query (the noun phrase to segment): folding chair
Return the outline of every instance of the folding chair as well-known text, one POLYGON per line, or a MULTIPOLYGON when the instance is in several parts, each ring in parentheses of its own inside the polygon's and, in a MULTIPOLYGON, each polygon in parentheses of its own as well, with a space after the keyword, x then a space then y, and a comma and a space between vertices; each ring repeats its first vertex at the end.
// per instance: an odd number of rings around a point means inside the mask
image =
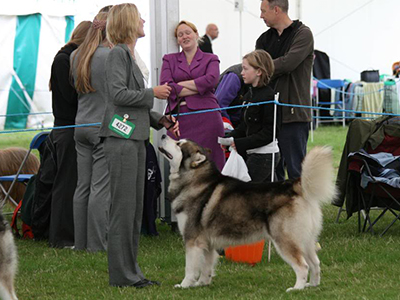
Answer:
POLYGON ((358 230, 360 232, 366 232, 370 231, 374 233, 373 228, 380 219, 388 212, 389 212, 395 217, 384 230, 380 234, 382 237, 392 225, 398 220, 400 221, 400 189, 392 186, 378 179, 377 174, 388 173, 390 172, 398 175, 399 171, 395 171, 400 168, 400 161, 394 161, 385 168, 380 163, 369 157, 367 152, 359 152, 349 157, 349 171, 354 173, 354 183, 356 183, 357 188, 357 192, 358 230), (370 214, 371 210, 381 210, 381 212, 373 221, 370 214), (364 216, 364 222, 361 229, 361 212, 364 216))
POLYGON ((5 197, 0 204, 0 210, 4 206, 7 200, 10 200, 16 207, 20 199, 13 199, 10 195, 15 183, 19 182, 26 184, 29 180, 34 174, 20 174, 30 154, 33 149, 38 149, 42 143, 48 136, 51 132, 40 132, 34 136, 30 144, 29 150, 27 152, 16 174, 14 175, 0 176, 0 190, 4 193, 5 197), (2 182, 11 182, 10 186, 7 191, 2 184, 2 182))
MULTIPOLYGON (((344 110, 345 97, 344 92, 345 82, 344 80, 322 79, 317 82, 316 101, 316 107, 332 106, 333 105, 338 108, 344 110), (329 102, 323 102, 319 101, 319 89, 335 89, 341 91, 341 100, 337 102, 333 101, 329 102)), ((343 110, 341 113, 341 118, 334 115, 331 117, 320 116, 320 109, 317 109, 316 114, 316 127, 317 129, 320 123, 337 122, 342 122, 343 127, 345 127, 345 113, 343 110)))

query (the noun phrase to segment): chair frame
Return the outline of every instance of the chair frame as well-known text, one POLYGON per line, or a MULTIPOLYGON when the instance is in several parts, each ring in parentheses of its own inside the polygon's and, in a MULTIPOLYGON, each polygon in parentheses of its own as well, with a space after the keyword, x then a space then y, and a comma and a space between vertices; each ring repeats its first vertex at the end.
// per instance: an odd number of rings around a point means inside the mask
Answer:
MULTIPOLYGON (((395 198, 388 190, 385 186, 390 187, 383 183, 377 181, 373 175, 367 162, 365 159, 361 159, 364 167, 368 175, 374 181, 368 185, 371 185, 371 191, 368 203, 364 197, 365 191, 361 186, 358 186, 360 198, 363 203, 365 210, 365 214, 364 223, 363 227, 362 232, 366 232, 370 231, 374 234, 373 227, 388 211, 392 213, 395 217, 391 223, 383 230, 380 236, 383 236, 394 223, 398 220, 400 221, 400 213, 396 213, 396 210, 391 207, 394 202, 400 209, 400 201, 395 198), (373 201, 376 196, 377 188, 378 188, 388 197, 379 197, 380 201, 386 206, 372 207, 373 201), (370 217, 370 211, 376 209, 380 209, 383 211, 372 221, 370 217), (387 203, 392 199, 393 203, 387 203), (366 228, 366 227, 368 222, 370 227, 366 228)), ((359 199, 358 203, 359 209, 358 213, 359 231, 361 230, 360 215, 361 208, 360 207, 361 204, 359 199)))
POLYGON ((23 168, 30 154, 33 149, 38 149, 44 140, 49 136, 50 132, 44 131, 35 135, 31 141, 29 149, 20 165, 19 169, 15 175, 0 176, 0 190, 6 195, 0 204, 0 210, 4 206, 8 199, 10 201, 15 205, 18 205, 17 201, 13 199, 10 195, 12 190, 16 182, 24 183, 26 185, 29 180, 34 174, 21 174, 23 168), (1 182, 12 182, 8 190, 5 190, 1 182))
MULTIPOLYGON (((398 220, 400 221, 400 213, 395 212, 400 209, 400 202, 390 191, 390 189, 397 189, 377 180, 372 173, 369 164, 365 158, 356 154, 355 156, 349 158, 358 163, 358 168, 352 168, 349 172, 353 173, 353 175, 349 175, 348 180, 350 180, 350 176, 357 176, 356 181, 359 183, 356 185, 357 203, 356 201, 358 216, 358 233, 371 231, 370 232, 374 234, 374 226, 389 210, 395 217, 391 223, 379 234, 383 236, 394 223, 398 220), (365 189, 360 186, 361 174, 365 171, 372 180, 365 189), (381 212, 373 221, 369 212, 373 210, 381 210, 381 212), (379 200, 379 204, 374 204, 374 200, 379 200), (363 214, 363 225, 361 219, 361 214, 363 214), (398 208, 394 209, 392 205, 396 205, 398 208), (377 193, 381 192, 380 195, 377 193)), ((337 218, 339 218, 340 210, 339 211, 337 218)))

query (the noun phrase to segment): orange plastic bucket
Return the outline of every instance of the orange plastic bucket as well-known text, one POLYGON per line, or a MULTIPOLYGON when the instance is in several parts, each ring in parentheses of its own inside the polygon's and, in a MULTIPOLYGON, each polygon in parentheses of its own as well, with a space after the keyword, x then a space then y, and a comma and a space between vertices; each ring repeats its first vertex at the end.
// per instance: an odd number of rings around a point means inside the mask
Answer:
POLYGON ((253 244, 242 245, 233 247, 229 247, 225 249, 225 257, 229 260, 237 262, 241 262, 248 263, 253 265, 260 262, 262 258, 262 255, 265 242, 264 240, 263 240, 253 244))

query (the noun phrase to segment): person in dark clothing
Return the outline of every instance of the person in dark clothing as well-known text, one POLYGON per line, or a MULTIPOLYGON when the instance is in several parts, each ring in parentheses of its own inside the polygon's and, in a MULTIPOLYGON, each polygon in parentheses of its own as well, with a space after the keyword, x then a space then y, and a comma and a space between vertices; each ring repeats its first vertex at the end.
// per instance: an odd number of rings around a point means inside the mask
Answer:
MULTIPOLYGON (((215 95, 221 108, 230 107, 240 105, 242 105, 244 100, 243 96, 248 92, 249 86, 244 83, 241 73, 242 71, 242 64, 237 64, 230 67, 223 72, 220 76, 219 82, 215 92, 215 95)), ((233 127, 235 128, 239 125, 241 116, 241 108, 233 108, 235 109, 222 110, 221 112, 222 116, 226 118, 231 122, 233 127)))
POLYGON ((218 27, 214 24, 208 24, 206 29, 206 33, 199 41, 199 47, 201 51, 208 53, 213 53, 212 46, 212 41, 218 37, 219 33, 218 27))
MULTIPOLYGON (((60 248, 74 246, 73 198, 77 181, 77 158, 74 139, 74 128, 53 129, 49 138, 51 139, 55 148, 56 155, 56 172, 54 178, 52 190, 49 235, 49 246, 60 248)), ((52 92, 52 103, 55 127, 61 126, 74 125, 77 108, 77 94, 72 84, 70 74, 70 55, 84 40, 92 22, 88 21, 82 21, 73 32, 70 41, 56 54, 51 68, 50 89, 52 92)))
MULTIPOLYGON (((275 106, 272 102, 267 104, 248 106, 243 110, 241 123, 238 127, 227 135, 233 139, 231 146, 236 149, 239 154, 244 157, 248 168, 249 174, 253 182, 271 181, 271 173, 273 160, 275 167, 279 159, 279 148, 276 139, 279 132, 281 122, 279 105, 277 108, 276 120, 275 119, 275 106), (276 132, 274 141, 274 122, 276 121, 276 132)), ((274 71, 274 64, 269 54, 263 50, 256 50, 243 57, 242 72, 244 83, 250 85, 250 90, 245 96, 245 103, 254 103, 274 100, 274 90, 268 85, 274 71)))
MULTIPOLYGON (((300 21, 292 21, 288 15, 288 0, 261 0, 261 17, 270 29, 263 33, 258 39, 256 43, 256 49, 262 49, 268 52, 271 56, 274 62, 275 72, 270 85, 277 92, 279 92, 279 102, 287 104, 302 105, 311 106, 310 86, 314 47, 312 31, 300 21)), ((285 172, 284 167, 286 166, 288 177, 291 179, 300 177, 301 171, 301 164, 305 156, 309 131, 309 124, 311 121, 311 110, 307 108, 288 106, 282 107, 282 127, 280 133, 279 142, 280 152, 282 157, 277 169, 278 180, 285 180, 285 172)))

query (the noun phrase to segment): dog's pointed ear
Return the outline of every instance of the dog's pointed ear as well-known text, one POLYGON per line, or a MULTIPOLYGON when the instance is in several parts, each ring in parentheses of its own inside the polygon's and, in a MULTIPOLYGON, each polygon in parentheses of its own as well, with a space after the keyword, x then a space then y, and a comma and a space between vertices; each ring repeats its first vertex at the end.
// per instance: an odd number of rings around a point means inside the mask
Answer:
POLYGON ((203 154, 202 154, 199 152, 197 152, 197 153, 193 155, 193 161, 191 163, 191 168, 196 168, 201 164, 206 161, 207 157, 203 154))

